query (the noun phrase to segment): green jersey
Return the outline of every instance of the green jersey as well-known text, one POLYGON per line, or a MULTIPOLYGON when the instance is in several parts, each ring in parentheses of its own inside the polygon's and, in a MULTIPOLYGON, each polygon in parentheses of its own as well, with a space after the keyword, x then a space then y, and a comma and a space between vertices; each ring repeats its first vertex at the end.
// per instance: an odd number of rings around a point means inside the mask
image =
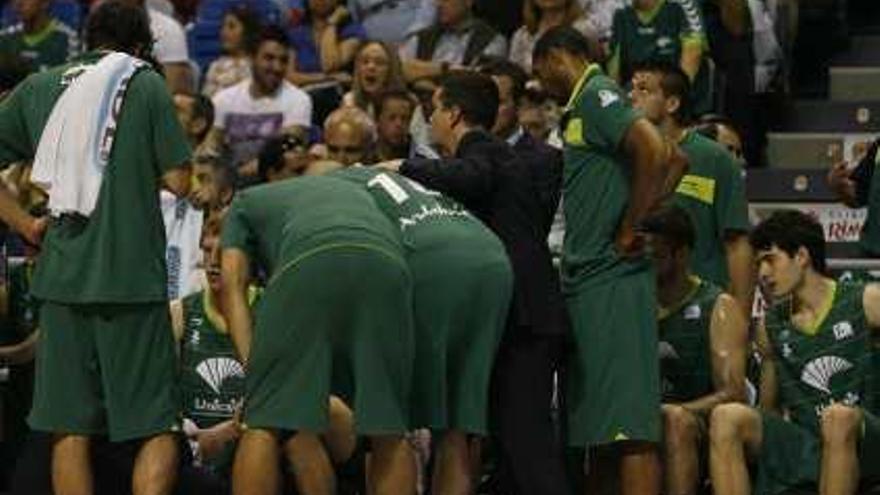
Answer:
POLYGON ((33 34, 26 34, 21 23, 9 27, 0 31, 0 53, 20 56, 30 63, 32 71, 39 72, 63 64, 78 53, 79 41, 76 31, 60 21, 53 19, 41 30, 33 34))
POLYGON ((626 209, 630 192, 629 183, 629 167, 620 147, 629 127, 639 116, 629 103, 625 95, 613 80, 605 76, 597 65, 589 66, 576 86, 565 111, 564 122, 564 165, 563 192, 565 199, 563 206, 566 228, 563 250, 562 269, 563 290, 570 293, 585 285, 598 285, 629 272, 650 269, 647 260, 628 261, 617 255, 614 243, 619 226, 626 209))
POLYGON ((729 280, 724 240, 727 232, 747 232, 749 228, 748 208, 744 188, 743 172, 726 150, 717 143, 694 132, 688 132, 679 145, 689 159, 689 168, 675 191, 674 202, 689 212, 696 234, 695 245, 691 255, 691 268, 695 274, 725 288, 729 280))
POLYGON ((7 308, 7 314, 0 333, 0 345, 10 345, 22 342, 37 329, 37 319, 38 303, 31 293, 31 284, 33 276, 34 265, 31 261, 21 258, 10 258, 8 264, 6 286, 7 308))
POLYGON ((790 322, 790 304, 782 303, 770 308, 766 314, 765 327, 774 352, 781 408, 789 413, 793 422, 817 432, 821 415, 825 408, 834 403, 870 408, 870 397, 872 382, 871 339, 863 305, 864 284, 837 282, 824 317, 811 329, 799 329, 790 322))
MULTIPOLYGON (((158 185, 164 172, 188 162, 191 148, 177 118, 172 100, 162 77, 153 70, 142 69, 132 77, 119 111, 114 141, 104 172, 96 206, 89 217, 63 216, 52 221, 44 238, 34 277, 33 294, 39 298, 60 303, 141 303, 166 301, 165 232, 159 202, 158 185)), ((71 63, 30 76, 0 104, 0 165, 33 159, 43 129, 56 102, 69 83, 87 67, 99 61, 103 54, 92 52, 71 63)))
POLYGON ((462 242, 474 246, 476 256, 490 253, 479 246, 491 246, 503 253, 503 247, 495 235, 460 204, 438 192, 425 189, 421 184, 394 173, 380 169, 364 167, 349 167, 332 173, 332 176, 359 184, 369 191, 380 210, 400 229, 401 239, 406 250, 416 251, 446 246, 460 246, 462 242))
MULTIPOLYGON (((702 14, 698 5, 692 0, 659 0, 652 10, 645 12, 638 11, 631 5, 617 11, 613 17, 611 48, 612 58, 610 63, 619 75, 621 81, 628 84, 636 67, 644 62, 662 62, 676 66, 680 64, 682 48, 689 44, 696 44, 706 50, 707 44, 702 14)), ((691 99, 691 109, 697 116, 712 109, 710 75, 705 58, 692 84, 691 99)))
POLYGON ((868 213, 861 235, 860 244, 862 249, 873 256, 880 256, 880 173, 878 173, 877 168, 880 164, 880 150, 874 154, 874 172, 872 176, 868 194, 867 203, 868 213))
POLYGON ((380 247, 389 245, 392 255, 399 257, 403 254, 396 229, 378 209, 369 193, 362 187, 345 180, 327 176, 290 179, 246 189, 237 195, 224 222, 222 247, 240 249, 266 269, 269 276, 273 276, 300 258, 328 244, 368 242, 375 241, 380 247), (339 240, 342 232, 347 233, 345 240, 339 240))
POLYGON ((676 307, 665 309, 661 308, 659 320, 659 351, 661 375, 661 390, 664 402, 678 403, 690 401, 709 394, 713 392, 711 353, 711 322, 715 304, 722 290, 710 282, 696 279, 696 284, 692 291, 676 307))

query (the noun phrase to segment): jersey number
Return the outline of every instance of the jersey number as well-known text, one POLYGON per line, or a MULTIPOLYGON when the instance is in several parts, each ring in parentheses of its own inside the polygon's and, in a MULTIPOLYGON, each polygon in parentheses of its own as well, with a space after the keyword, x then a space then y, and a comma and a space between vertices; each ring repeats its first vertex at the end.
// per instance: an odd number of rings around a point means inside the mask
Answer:
MULTIPOLYGON (((386 173, 381 173, 373 178, 367 183, 368 187, 373 187, 377 186, 382 188, 397 204, 401 204, 408 200, 410 196, 398 182, 392 177, 386 173)), ((417 182, 404 178, 408 185, 418 192, 433 196, 440 194, 427 189, 417 182)))

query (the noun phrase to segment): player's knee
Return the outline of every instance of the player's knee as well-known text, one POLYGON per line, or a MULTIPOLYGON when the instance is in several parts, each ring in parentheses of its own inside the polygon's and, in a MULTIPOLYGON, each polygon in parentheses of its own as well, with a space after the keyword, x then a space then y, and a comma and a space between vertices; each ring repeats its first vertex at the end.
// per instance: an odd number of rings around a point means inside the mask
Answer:
POLYGON ((667 444, 673 444, 682 447, 693 444, 698 440, 699 432, 699 426, 697 418, 694 414, 680 406, 664 406, 662 410, 664 422, 664 433, 667 444))
POLYGON ((824 410, 821 417, 821 429, 823 444, 827 446, 842 445, 854 443, 857 438, 862 421, 862 416, 861 411, 857 408, 838 404, 834 404, 824 410))
POLYGON ((744 426, 748 419, 751 411, 749 407, 741 404, 725 404, 715 407, 712 411, 710 417, 710 439, 713 445, 722 445, 734 442, 741 442, 743 439, 744 426))

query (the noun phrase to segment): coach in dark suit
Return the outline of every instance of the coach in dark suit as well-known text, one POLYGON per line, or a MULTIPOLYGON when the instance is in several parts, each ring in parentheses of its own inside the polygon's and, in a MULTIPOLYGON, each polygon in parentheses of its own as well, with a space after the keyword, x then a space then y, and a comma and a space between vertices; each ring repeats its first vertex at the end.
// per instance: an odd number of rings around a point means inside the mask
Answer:
POLYGON ((506 473, 507 493, 553 495, 569 494, 558 439, 551 420, 552 372, 555 341, 567 332, 567 316, 546 240, 559 197, 560 166, 553 167, 552 155, 518 153, 506 142, 490 134, 498 111, 499 94, 493 78, 480 74, 456 73, 446 78, 433 96, 432 133, 446 158, 437 160, 417 159, 381 164, 459 201, 496 233, 505 245, 515 276, 513 300, 504 336, 496 359, 493 387, 496 427, 499 439, 502 472, 506 473))

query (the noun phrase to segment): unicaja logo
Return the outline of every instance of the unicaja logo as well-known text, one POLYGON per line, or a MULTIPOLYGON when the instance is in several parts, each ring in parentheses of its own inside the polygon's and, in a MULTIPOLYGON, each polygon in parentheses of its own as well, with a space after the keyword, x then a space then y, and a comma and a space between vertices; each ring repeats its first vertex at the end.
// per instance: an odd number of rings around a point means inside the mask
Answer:
POLYGON ((837 356, 823 356, 808 363, 803 369, 801 376, 801 380, 808 385, 827 394, 831 394, 830 385, 831 378, 838 373, 846 371, 853 368, 853 364, 846 360, 837 356))
POLYGON ((201 362, 196 368, 196 372, 215 393, 219 394, 222 385, 224 381, 231 377, 235 377, 244 378, 244 371, 242 366, 237 360, 227 357, 221 357, 217 358, 211 358, 201 362))

